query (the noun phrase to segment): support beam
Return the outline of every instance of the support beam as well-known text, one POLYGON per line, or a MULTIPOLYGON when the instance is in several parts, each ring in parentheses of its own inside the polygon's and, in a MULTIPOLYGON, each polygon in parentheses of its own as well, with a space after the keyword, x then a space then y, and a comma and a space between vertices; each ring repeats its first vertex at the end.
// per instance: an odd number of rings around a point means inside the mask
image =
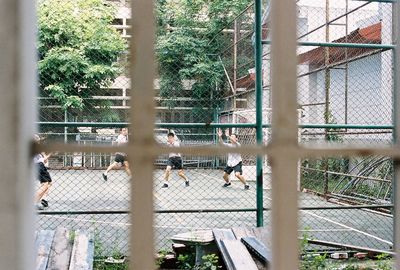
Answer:
POLYGON ((34 264, 33 253, 34 245, 33 232, 34 228, 33 221, 33 175, 30 171, 31 158, 29 151, 35 122, 34 113, 35 104, 34 100, 36 86, 35 71, 36 66, 34 41, 35 37, 35 8, 34 1, 16 0, 2 0, 0 4, 0 91, 1 95, 0 104, 1 111, 0 118, 0 152, 0 169, 1 173, 0 190, 0 263, 1 269, 18 270, 31 269, 34 264))
POLYGON ((154 141, 153 136, 155 117, 153 80, 155 68, 154 61, 154 16, 153 1, 143 0, 132 0, 132 27, 133 37, 131 40, 131 61, 132 94, 130 114, 132 121, 132 126, 131 133, 134 128, 133 140, 129 140, 128 153, 134 174, 131 183, 131 209, 132 213, 131 218, 132 224, 130 232, 131 237, 130 246, 131 261, 130 265, 130 269, 155 269, 154 256, 153 215, 153 155, 154 141))
POLYGON ((298 163, 297 156, 290 154, 291 150, 296 149, 298 140, 297 118, 296 73, 297 58, 296 53, 296 44, 297 14, 295 1, 289 0, 272 0, 271 7, 271 24, 272 28, 271 35, 271 67, 272 113, 272 128, 271 147, 277 150, 270 155, 272 175, 272 269, 298 269, 297 216, 297 167, 298 163))

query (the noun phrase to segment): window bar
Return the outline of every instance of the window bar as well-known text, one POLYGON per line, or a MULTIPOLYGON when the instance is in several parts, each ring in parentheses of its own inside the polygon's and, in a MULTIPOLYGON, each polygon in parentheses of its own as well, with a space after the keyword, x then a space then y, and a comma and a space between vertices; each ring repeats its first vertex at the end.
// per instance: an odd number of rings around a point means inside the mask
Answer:
POLYGON ((130 269, 155 269, 154 256, 153 207, 153 153, 154 145, 153 134, 155 118, 154 97, 154 90, 153 83, 155 67, 154 62, 154 16, 153 1, 141 0, 133 0, 131 4, 132 12, 132 32, 134 36, 130 41, 131 63, 132 93, 130 115, 132 122, 132 128, 138 127, 134 133, 134 140, 129 141, 127 153, 132 163, 132 171, 134 176, 131 182, 131 201, 130 208, 132 213, 131 217, 130 238, 130 252, 131 256, 130 269))
POLYGON ((297 14, 295 1, 289 0, 271 0, 271 22, 272 30, 271 57, 272 112, 272 131, 271 146, 273 150, 270 156, 271 160, 272 176, 272 264, 272 269, 298 269, 297 216, 297 168, 298 162, 297 143, 298 129, 297 124, 296 71, 297 67, 296 44, 296 22, 297 14))

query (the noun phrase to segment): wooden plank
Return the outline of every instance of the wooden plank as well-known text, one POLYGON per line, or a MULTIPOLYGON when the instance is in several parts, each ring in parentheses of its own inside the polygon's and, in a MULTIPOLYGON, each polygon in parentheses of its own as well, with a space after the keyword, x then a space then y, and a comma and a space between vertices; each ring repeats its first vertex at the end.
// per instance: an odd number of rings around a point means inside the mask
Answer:
POLYGON ((254 237, 249 236, 251 237, 243 237, 241 240, 251 253, 256 255, 259 259, 265 263, 270 263, 272 258, 272 254, 270 250, 262 243, 259 240, 254 237))
POLYGON ((234 227, 233 226, 232 231, 237 239, 240 240, 241 238, 250 236, 254 236, 254 232, 253 232, 252 228, 244 227, 234 227))
POLYGON ((53 246, 51 250, 48 268, 46 269, 51 270, 68 270, 70 262, 71 255, 72 249, 72 241, 73 233, 65 228, 58 228, 55 233, 53 246))
POLYGON ((232 240, 224 239, 226 240, 221 240, 221 243, 224 248, 227 252, 228 256, 229 255, 227 259, 229 259, 233 268, 231 269, 240 270, 258 270, 258 268, 250 254, 246 248, 240 241, 241 240, 232 240))
MULTIPOLYGON (((234 233, 237 239, 242 239, 245 237, 256 237, 256 235, 260 235, 262 231, 263 232, 266 230, 261 231, 260 229, 265 229, 263 228, 258 228, 240 227, 233 227, 232 230, 234 233)), ((261 258, 250 252, 259 270, 260 269, 266 269, 266 263, 261 258)))
POLYGON ((212 230, 199 230, 201 231, 196 231, 178 234, 171 237, 172 242, 181 243, 187 245, 187 244, 191 245, 195 244, 206 245, 214 241, 213 233, 212 230))
POLYGON ((92 270, 93 268, 94 247, 94 243, 93 239, 92 234, 85 231, 79 231, 79 230, 75 232, 74 242, 73 246, 71 258, 69 270, 92 270))
POLYGON ((257 227, 259 228, 254 228, 252 229, 254 237, 256 238, 268 248, 271 249, 271 232, 270 228, 264 227, 257 227))
POLYGON ((212 231, 215 239, 218 240, 222 240, 226 239, 231 240, 235 240, 236 238, 234 234, 231 229, 213 229, 212 231))
POLYGON ((235 269, 231 260, 230 260, 228 252, 225 247, 222 243, 222 240, 226 239, 230 240, 234 240, 236 239, 233 233, 230 229, 213 229, 213 234, 217 245, 221 253, 222 258, 225 263, 226 267, 227 270, 235 270, 235 269))
POLYGON ((46 270, 47 265, 48 263, 51 246, 52 245, 55 232, 52 230, 42 230, 37 233, 37 235, 35 243, 36 265, 36 270, 46 270))

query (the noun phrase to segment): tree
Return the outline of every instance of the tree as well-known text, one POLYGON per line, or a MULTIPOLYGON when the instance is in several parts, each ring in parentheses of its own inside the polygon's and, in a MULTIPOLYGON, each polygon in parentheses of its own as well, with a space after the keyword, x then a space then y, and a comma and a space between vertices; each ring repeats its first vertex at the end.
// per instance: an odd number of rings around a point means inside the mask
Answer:
POLYGON ((212 121, 212 110, 207 108, 216 108, 218 104, 218 95, 222 95, 215 90, 221 88, 224 82, 224 71, 218 55, 230 39, 230 36, 217 35, 234 17, 252 2, 248 0, 165 0, 157 0, 157 29, 158 37, 156 47, 157 56, 159 64, 160 88, 160 96, 170 99, 162 105, 170 107, 175 106, 173 99, 179 96, 180 92, 184 89, 183 82, 192 82, 191 87, 192 98, 196 101, 192 111, 195 121, 201 122, 212 121))
POLYGON ((107 103, 93 104, 85 100, 101 89, 109 86, 122 71, 118 61, 120 56, 126 49, 126 43, 115 29, 111 26, 115 13, 115 9, 103 0, 75 0, 71 1, 55 0, 38 0, 38 19, 39 31, 38 35, 39 73, 40 96, 54 97, 64 110, 79 111, 85 108, 85 112, 98 113, 108 107, 107 103))

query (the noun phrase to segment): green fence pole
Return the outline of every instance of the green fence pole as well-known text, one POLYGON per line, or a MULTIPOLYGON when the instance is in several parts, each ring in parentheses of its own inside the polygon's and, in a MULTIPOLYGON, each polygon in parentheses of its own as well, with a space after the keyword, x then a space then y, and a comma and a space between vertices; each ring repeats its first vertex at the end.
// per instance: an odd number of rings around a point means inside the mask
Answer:
MULTIPOLYGON (((255 65, 256 77, 255 81, 256 101, 256 140, 258 145, 261 145, 263 142, 262 117, 263 113, 262 108, 262 101, 263 97, 262 88, 262 46, 261 42, 262 38, 261 34, 262 30, 262 24, 261 20, 262 16, 262 0, 255 0, 255 65)), ((257 156, 256 161, 256 190, 257 196, 256 200, 257 212, 257 227, 263 227, 263 156, 257 156)))
MULTIPOLYGON (((399 78, 400 50, 399 36, 400 24, 400 2, 392 6, 392 20, 393 26, 392 39, 395 44, 395 48, 393 52, 393 109, 392 122, 394 127, 393 132, 393 142, 395 147, 398 147, 400 143, 399 122, 400 112, 399 101, 400 103, 399 86, 400 83, 399 78)), ((393 244, 394 242, 393 250, 398 251, 399 246, 400 233, 399 202, 400 198, 398 196, 400 193, 400 187, 398 181, 400 178, 400 163, 399 159, 393 159, 393 171, 394 169, 392 184, 392 202, 394 205, 394 209, 392 209, 393 219, 393 244)), ((394 268, 399 270, 400 263, 397 259, 394 268)))

